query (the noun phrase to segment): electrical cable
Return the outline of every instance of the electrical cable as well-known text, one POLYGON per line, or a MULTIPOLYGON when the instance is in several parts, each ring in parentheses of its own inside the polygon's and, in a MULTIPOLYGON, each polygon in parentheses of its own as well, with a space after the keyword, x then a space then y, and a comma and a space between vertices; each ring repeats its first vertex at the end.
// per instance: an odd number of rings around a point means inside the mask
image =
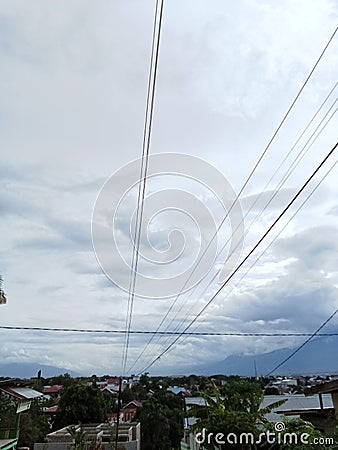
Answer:
POLYGON ((139 258, 139 252, 142 224, 144 203, 146 186, 152 126, 158 66, 161 33, 163 13, 163 0, 157 0, 155 10, 151 56, 148 84, 148 92, 146 106, 141 167, 140 180, 138 195, 135 229, 130 281, 127 313, 126 318, 126 336, 122 359, 122 376, 124 376, 128 357, 128 352, 130 340, 130 334, 134 300, 139 258))
MULTIPOLYGON (((184 332, 187 332, 189 328, 190 328, 224 288, 233 277, 255 251, 270 232, 298 198, 304 190, 312 180, 321 168, 334 152, 338 148, 338 143, 336 143, 309 177, 288 204, 274 221, 272 224, 261 237, 258 241, 232 273, 227 278, 221 285, 209 300, 190 323, 185 327, 184 332)), ((154 359, 144 370, 147 370, 159 359, 172 348, 172 347, 180 338, 180 334, 165 350, 161 352, 159 356, 154 359)))
MULTIPOLYGON (((280 190, 282 186, 290 176, 303 158, 318 138, 337 111, 337 109, 333 112, 322 128, 318 132, 314 139, 312 139, 320 127, 337 101, 337 97, 308 139, 278 184, 268 202, 260 212, 253 220, 245 233, 247 234, 249 230, 260 217, 276 196, 280 190), (311 144, 309 144, 312 138, 311 144)), ((320 106, 319 108, 307 125, 277 169, 271 177, 259 195, 246 213, 242 220, 244 221, 248 214, 253 208, 274 176, 279 170, 297 144, 305 133, 333 92, 337 85, 336 83, 320 106)), ((168 315, 169 311, 168 312, 155 332, 154 336, 150 338, 143 350, 133 364, 127 371, 130 372, 145 352, 157 333, 157 331, 168 315)), ((184 302, 166 327, 166 331, 177 317, 196 289, 196 285, 189 294, 188 298, 184 302)), ((175 331, 179 329, 185 322, 195 305, 191 305, 185 316, 176 327, 175 331)), ((221 270, 221 267, 214 275, 205 288, 200 296, 204 295, 221 270)), ((219 257, 226 247, 231 238, 230 236, 216 256, 219 257)), ((234 253, 239 245, 238 244, 233 250, 234 253)), ((234 232, 235 233, 240 225, 239 224, 234 232)), ((168 340, 163 344, 167 346, 168 340)))
MULTIPOLYGON (((238 198, 246 187, 255 171, 270 147, 275 138, 292 110, 297 101, 307 84, 316 68, 324 55, 326 51, 333 39, 338 29, 337 27, 326 44, 320 55, 311 70, 299 91, 290 106, 277 128, 268 143, 264 150, 258 159, 254 167, 251 171, 248 177, 242 187, 238 195, 238 198)), ((220 223, 216 231, 209 242, 201 256, 199 258, 195 266, 195 270, 199 263, 209 248, 212 242, 218 233, 220 229, 224 223, 232 209, 234 205, 233 203, 229 211, 220 223)), ((162 320, 157 328, 158 329, 161 327, 164 321, 176 303, 179 297, 183 291, 190 279, 194 272, 192 271, 182 287, 179 292, 174 301, 170 307, 167 313, 162 320)), ((144 353, 145 349, 144 349, 142 354, 144 353)), ((152 340, 149 342, 149 345, 152 340)))
MULTIPOLYGON (((14 326, 4 325, 0 327, 1 330, 9 330, 32 331, 55 332, 95 334, 125 334, 126 330, 112 330, 94 329, 64 328, 42 327, 14 326)), ((222 336, 245 337, 257 337, 261 336, 272 337, 299 337, 312 336, 311 333, 269 333, 231 332, 186 332, 185 335, 192 336, 222 336)), ((131 330, 129 334, 142 335, 152 334, 154 330, 131 330)), ((338 332, 333 332, 331 333, 317 333, 316 336, 338 336, 338 332)), ((177 335, 181 332, 167 331, 163 331, 159 334, 168 335, 177 335)))
POLYGON ((289 356, 284 359, 269 372, 268 372, 266 376, 270 375, 278 369, 288 361, 297 353, 309 343, 314 337, 319 335, 319 331, 325 327, 328 322, 332 320, 333 317, 337 314, 338 310, 337 308, 321 325, 310 337, 293 351, 289 356))

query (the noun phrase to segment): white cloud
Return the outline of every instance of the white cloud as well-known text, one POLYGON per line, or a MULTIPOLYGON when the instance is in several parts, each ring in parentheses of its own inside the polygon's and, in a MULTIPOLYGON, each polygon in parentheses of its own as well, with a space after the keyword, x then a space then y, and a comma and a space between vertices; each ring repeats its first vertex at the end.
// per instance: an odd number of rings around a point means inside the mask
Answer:
MULTIPOLYGON (((0 311, 3 324, 101 328, 124 328, 127 307, 126 295, 102 275, 91 246, 90 223, 93 205, 104 180, 124 164, 140 156, 154 5, 129 0, 121 2, 62 1, 56 6, 48 1, 4 0, 0 7, 0 81, 3 89, 0 107, 0 143, 2 151, 0 173, 1 269, 9 302, 0 311)), ((168 151, 188 153, 202 157, 222 171, 238 192, 331 34, 335 30, 338 10, 335 1, 302 0, 279 2, 249 0, 228 3, 193 0, 186 2, 170 1, 165 6, 151 153, 168 151)), ((333 171, 316 194, 257 265, 224 302, 219 300, 206 311, 203 329, 256 330, 312 330, 334 309, 336 290, 337 192, 336 177, 333 171)), ((1 358, 13 361, 34 360, 90 372, 119 372, 124 338, 42 334, 2 331, 1 358)), ((275 142, 242 195, 244 210, 250 207, 335 82, 337 39, 335 39, 275 142)), ((244 254, 258 238, 336 140, 336 122, 334 118, 303 160, 271 206, 249 230, 244 254)), ((155 365, 171 373, 179 371, 178 365, 197 359, 216 359, 220 340, 195 338, 186 341, 155 365)), ((154 330, 173 300, 136 300, 132 327, 154 330)), ((227 353, 263 351, 281 345, 281 340, 223 339, 227 353)), ((169 230, 175 225, 166 218, 158 222, 152 238, 156 248, 166 248, 169 230)), ((179 318, 193 305, 190 318, 204 305, 201 295, 205 282, 182 309, 179 318)), ((132 336, 130 352, 131 361, 137 356, 150 337, 132 336)), ((119 224, 123 235, 128 231, 127 207, 119 224)), ((247 227, 267 197, 267 192, 246 220, 247 227)), ((164 347, 158 344, 149 348, 148 360, 164 347)), ((183 305, 189 294, 179 300, 169 318, 183 305)), ((270 193, 276 189, 277 180, 267 187, 270 193)), ((198 191, 199 202, 206 200, 198 191)), ((208 205, 218 207, 208 198, 208 205)))

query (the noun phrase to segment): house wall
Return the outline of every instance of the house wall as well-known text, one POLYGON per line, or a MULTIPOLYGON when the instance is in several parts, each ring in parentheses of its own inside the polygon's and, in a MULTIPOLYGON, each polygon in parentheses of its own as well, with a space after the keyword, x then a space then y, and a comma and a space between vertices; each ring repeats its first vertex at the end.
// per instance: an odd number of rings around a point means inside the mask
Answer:
MULTIPOLYGON (((71 448, 71 443, 61 442, 63 443, 38 443, 34 444, 34 450, 70 450, 71 448)), ((131 441, 129 442, 119 442, 119 445, 123 446, 126 450, 140 450, 140 441, 131 441)), ((113 449, 110 443, 102 443, 103 450, 113 450, 113 449)), ((88 443, 88 448, 90 445, 90 443, 88 443)))

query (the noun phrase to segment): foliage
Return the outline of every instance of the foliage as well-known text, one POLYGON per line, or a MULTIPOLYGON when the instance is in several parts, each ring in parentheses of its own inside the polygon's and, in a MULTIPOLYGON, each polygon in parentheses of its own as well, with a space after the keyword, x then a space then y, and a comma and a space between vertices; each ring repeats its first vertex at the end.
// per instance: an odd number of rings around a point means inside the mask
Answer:
POLYGON ((47 418, 42 411, 39 403, 36 399, 35 401, 33 401, 29 410, 21 414, 20 421, 20 429, 18 445, 20 447, 33 447, 34 442, 44 442, 47 434, 50 432, 50 426, 47 418))
POLYGON ((72 384, 65 391, 59 402, 58 409, 53 425, 54 430, 68 425, 80 423, 91 423, 106 422, 106 405, 102 393, 96 385, 92 385, 72 384))
POLYGON ((67 428, 68 433, 70 434, 73 440, 71 447, 72 450, 86 450, 87 434, 86 432, 81 429, 83 428, 78 429, 74 426, 71 426, 67 428))
POLYGON ((146 401, 137 416, 141 423, 141 446, 142 450, 152 450, 155 448, 158 450, 171 450, 170 439, 170 427, 169 420, 166 416, 163 405, 153 397, 146 401))
POLYGON ((183 436, 183 423, 182 400, 170 394, 161 391, 149 398, 144 402, 143 407, 138 410, 136 417, 141 423, 141 446, 142 450, 152 450, 155 448, 159 450, 175 450, 180 449, 180 443, 183 436))
MULTIPOLYGON (((198 419, 196 424, 193 428, 195 432, 201 432, 204 428, 208 433, 212 433, 213 437, 209 442, 204 442, 201 448, 213 450, 217 444, 215 437, 219 432, 226 436, 232 434, 239 436, 243 433, 250 433, 257 439, 267 423, 265 415, 275 408, 281 406, 285 401, 276 402, 265 408, 260 408, 263 398, 263 390, 259 384, 246 379, 230 379, 222 388, 222 393, 214 383, 207 391, 201 394, 205 401, 205 405, 195 405, 189 410, 188 415, 198 419)), ((252 448, 246 444, 236 443, 232 444, 228 443, 223 445, 219 448, 236 449, 252 448)))
POLYGON ((286 427, 282 434, 284 436, 287 432, 290 436, 291 433, 298 436, 297 443, 292 443, 285 439, 282 444, 278 448, 278 450, 334 450, 338 449, 337 440, 337 436, 332 436, 335 443, 336 444, 330 445, 324 442, 324 438, 329 438, 329 436, 324 436, 319 430, 315 429, 312 423, 305 421, 301 419, 292 419, 285 423, 286 427), (306 443, 301 442, 300 436, 306 434, 306 443), (323 443, 321 445, 321 439, 323 443), (317 442, 314 440, 317 439, 317 442))
POLYGON ((70 374, 68 373, 66 373, 62 375, 61 374, 57 376, 50 378, 47 380, 49 385, 61 385, 65 387, 66 388, 70 386, 75 383, 76 383, 76 379, 72 378, 70 374))
POLYGON ((12 402, 10 398, 9 398, 3 394, 0 393, 0 430, 4 428, 12 427, 14 425, 16 418, 16 405, 12 402))

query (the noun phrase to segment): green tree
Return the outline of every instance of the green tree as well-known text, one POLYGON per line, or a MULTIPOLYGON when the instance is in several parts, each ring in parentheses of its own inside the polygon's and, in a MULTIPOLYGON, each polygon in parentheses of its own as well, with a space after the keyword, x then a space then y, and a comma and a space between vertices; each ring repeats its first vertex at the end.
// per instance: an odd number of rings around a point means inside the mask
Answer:
POLYGON ((158 450, 171 450, 170 431, 170 426, 168 418, 167 419, 165 408, 156 398, 152 397, 147 400, 139 411, 136 417, 141 423, 141 446, 142 450, 152 450, 156 448, 158 450))
POLYGON ((25 412, 21 414, 20 421, 20 428, 18 444, 19 447, 33 447, 34 442, 45 442, 46 436, 50 431, 50 426, 47 418, 41 410, 41 406, 37 400, 32 402, 30 409, 25 412))
MULTIPOLYGON (((207 434, 212 433, 213 438, 209 442, 204 442, 201 448, 213 450, 217 444, 214 437, 221 432, 224 436, 233 435, 239 436, 243 433, 249 433, 256 440, 268 422, 265 416, 274 409, 282 405, 284 401, 276 402, 265 408, 261 408, 261 404, 263 399, 263 391, 260 385, 250 380, 234 379, 229 379, 222 389, 222 394, 215 384, 206 392, 200 394, 205 400, 205 405, 195 405, 189 410, 188 415, 198 418, 196 425, 193 428, 195 432, 201 432, 204 428, 207 434)), ((221 449, 247 449, 256 448, 255 445, 238 443, 219 445, 221 449)))
POLYGON ((155 448, 161 450, 179 450, 181 446, 181 440, 183 436, 183 403, 181 399, 171 394, 168 394, 161 389, 152 396, 147 398, 142 407, 137 411, 136 420, 141 421, 141 446, 142 450, 151 450, 155 448))
POLYGON ((73 440, 71 447, 72 450, 85 450, 87 441, 87 434, 86 432, 81 429, 83 428, 78 429, 74 426, 71 426, 67 428, 68 433, 70 434, 73 440))
POLYGON ((16 419, 16 405, 12 402, 10 398, 9 398, 3 394, 0 393, 0 431, 7 428, 14 427, 14 426, 16 419))
POLYGON ((297 442, 289 442, 289 438, 284 440, 280 446, 278 446, 278 450, 337 450, 338 446, 337 435, 333 435, 334 445, 329 445, 323 440, 331 436, 325 436, 318 430, 314 427, 312 423, 305 421, 301 419, 292 419, 285 422, 285 430, 281 434, 285 436, 287 433, 289 437, 291 433, 292 434, 297 436, 297 442), (307 435, 307 443, 302 443, 301 439, 299 439, 300 435, 307 435), (313 442, 316 437, 318 439, 316 443, 313 442), (322 438, 322 444, 320 443, 322 438))
POLYGON ((68 425, 80 423, 95 423, 107 421, 106 412, 106 405, 102 393, 96 385, 91 385, 73 384, 66 389, 60 400, 57 413, 53 425, 54 430, 68 425))
POLYGON ((75 383, 76 383, 76 379, 72 378, 70 374, 68 373, 64 373, 66 374, 56 376, 48 379, 48 383, 51 385, 61 385, 65 387, 66 388, 70 386, 75 383))

